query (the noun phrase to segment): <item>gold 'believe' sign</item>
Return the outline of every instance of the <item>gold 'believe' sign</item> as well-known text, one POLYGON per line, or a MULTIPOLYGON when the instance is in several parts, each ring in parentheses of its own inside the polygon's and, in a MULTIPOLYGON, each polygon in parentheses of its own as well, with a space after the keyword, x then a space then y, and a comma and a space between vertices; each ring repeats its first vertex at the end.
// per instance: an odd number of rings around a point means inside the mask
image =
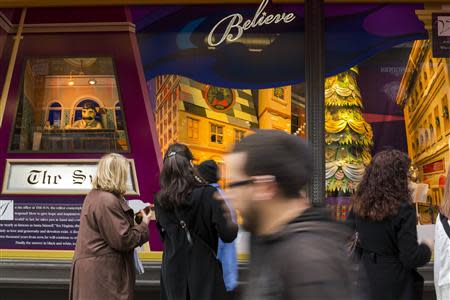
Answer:
POLYGON ((267 14, 264 10, 270 0, 263 0, 256 12, 253 19, 249 19, 243 22, 243 16, 238 13, 232 14, 220 20, 211 30, 207 38, 208 45, 214 47, 219 45, 225 41, 229 42, 233 42, 239 39, 243 34, 243 32, 251 28, 259 27, 264 25, 268 25, 272 23, 276 24, 281 22, 288 23, 292 22, 296 17, 294 13, 271 14, 267 14), (220 38, 216 40, 213 35, 220 26, 226 26, 224 32, 220 38))

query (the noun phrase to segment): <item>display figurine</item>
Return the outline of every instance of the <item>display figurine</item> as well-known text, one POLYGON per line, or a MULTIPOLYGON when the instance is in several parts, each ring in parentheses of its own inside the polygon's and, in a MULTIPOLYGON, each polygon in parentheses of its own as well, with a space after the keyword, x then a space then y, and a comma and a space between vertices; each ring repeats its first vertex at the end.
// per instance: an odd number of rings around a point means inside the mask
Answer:
POLYGON ((417 167, 414 163, 411 163, 409 170, 409 177, 410 181, 414 182, 418 182, 419 178, 419 171, 417 167))
POLYGON ((95 115, 96 117, 97 112, 96 108, 91 104, 87 103, 83 105, 82 110, 82 119, 80 120, 75 121, 72 126, 67 128, 84 129, 102 129, 102 125, 99 121, 95 120, 95 115))

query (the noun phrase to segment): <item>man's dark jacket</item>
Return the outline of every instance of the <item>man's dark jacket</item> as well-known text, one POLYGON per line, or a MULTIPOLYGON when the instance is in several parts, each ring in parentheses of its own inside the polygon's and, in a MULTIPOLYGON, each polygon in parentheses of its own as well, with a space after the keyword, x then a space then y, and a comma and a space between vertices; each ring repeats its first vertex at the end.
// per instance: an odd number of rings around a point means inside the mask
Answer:
POLYGON ((249 280, 244 299, 249 300, 298 300, 309 299, 313 300, 331 299, 335 300, 344 299, 355 299, 351 286, 352 278, 345 249, 346 239, 351 235, 342 224, 330 221, 328 210, 318 208, 309 208, 299 216, 284 227, 281 231, 269 236, 252 238, 249 280))

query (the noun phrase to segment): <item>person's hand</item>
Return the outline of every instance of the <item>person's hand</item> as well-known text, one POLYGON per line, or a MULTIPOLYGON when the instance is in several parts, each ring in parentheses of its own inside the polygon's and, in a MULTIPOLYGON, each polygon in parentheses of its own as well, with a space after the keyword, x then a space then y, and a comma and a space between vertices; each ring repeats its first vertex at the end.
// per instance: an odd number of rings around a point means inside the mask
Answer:
POLYGON ((144 222, 147 226, 150 222, 150 220, 154 219, 153 214, 153 210, 150 209, 148 214, 143 210, 140 211, 140 215, 142 216, 142 222, 144 222))
POLYGON ((225 219, 231 219, 231 215, 230 210, 228 206, 225 201, 219 193, 215 192, 213 195, 213 199, 218 202, 220 203, 220 208, 221 206, 222 213, 225 219))
POLYGON ((430 249, 432 252, 434 248, 434 241, 432 240, 425 240, 424 239, 423 244, 427 245, 430 249))

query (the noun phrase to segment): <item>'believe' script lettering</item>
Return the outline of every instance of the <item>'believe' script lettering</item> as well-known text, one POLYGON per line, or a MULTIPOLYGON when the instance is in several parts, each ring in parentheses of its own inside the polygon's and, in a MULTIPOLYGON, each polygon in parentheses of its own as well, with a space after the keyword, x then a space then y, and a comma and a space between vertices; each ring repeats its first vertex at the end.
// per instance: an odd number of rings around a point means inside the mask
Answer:
POLYGON ((208 36, 207 41, 208 45, 213 47, 219 45, 225 41, 231 42, 235 41, 241 37, 244 31, 253 28, 274 23, 276 24, 281 22, 288 23, 292 22, 295 18, 295 14, 293 13, 271 14, 267 14, 264 10, 270 0, 263 0, 256 12, 253 19, 249 19, 243 22, 243 16, 238 13, 230 15, 226 17, 221 20, 213 27, 208 36), (223 23, 225 27, 226 25, 225 30, 221 38, 216 41, 214 37, 215 32, 223 23))

